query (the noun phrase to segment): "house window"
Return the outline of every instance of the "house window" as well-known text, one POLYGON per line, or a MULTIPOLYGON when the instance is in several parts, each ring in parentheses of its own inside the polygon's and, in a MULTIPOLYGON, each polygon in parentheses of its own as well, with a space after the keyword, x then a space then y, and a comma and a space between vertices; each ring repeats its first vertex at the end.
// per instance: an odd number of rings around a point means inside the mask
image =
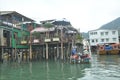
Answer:
POLYGON ((98 39, 96 39, 96 42, 98 42, 98 39))
POLYGON ((106 38, 106 42, 109 42, 109 38, 106 38))
POLYGON ((89 33, 92 35, 93 35, 93 32, 89 33))
POLYGON ((5 30, 3 30, 3 37, 7 38, 7 31, 5 30))
POLYGON ((112 38, 114 42, 115 40, 116 42, 116 38, 112 38))
POLYGON ((112 31, 112 34, 115 35, 116 31, 112 31))
POLYGON ((97 32, 94 32, 94 35, 97 35, 97 32))
POLYGON ((104 42, 104 39, 101 39, 101 42, 104 42))
POLYGON ((104 32, 101 32, 101 36, 105 35, 104 34, 104 32))
POLYGON ((108 32, 105 32, 105 35, 108 35, 108 32))
POLYGON ((92 43, 94 43, 94 40, 92 38, 92 43))

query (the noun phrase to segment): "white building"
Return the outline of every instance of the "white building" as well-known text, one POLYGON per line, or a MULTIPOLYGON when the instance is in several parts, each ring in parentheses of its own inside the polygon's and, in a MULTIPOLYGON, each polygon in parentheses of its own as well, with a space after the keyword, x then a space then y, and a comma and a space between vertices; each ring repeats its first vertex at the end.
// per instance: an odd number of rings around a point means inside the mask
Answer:
POLYGON ((119 43, 119 39, 118 30, 102 29, 99 29, 95 30, 89 31, 89 37, 90 45, 93 46, 97 46, 95 45, 100 44, 104 43, 102 44, 107 43, 119 43))

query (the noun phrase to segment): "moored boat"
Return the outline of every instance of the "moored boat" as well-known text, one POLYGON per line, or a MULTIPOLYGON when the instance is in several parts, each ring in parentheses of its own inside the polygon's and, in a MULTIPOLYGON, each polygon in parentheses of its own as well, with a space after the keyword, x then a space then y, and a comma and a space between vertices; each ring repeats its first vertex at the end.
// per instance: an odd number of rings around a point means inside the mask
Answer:
POLYGON ((71 61, 69 62, 74 63, 90 63, 91 57, 89 53, 86 54, 85 52, 81 53, 77 53, 73 55, 71 55, 70 59, 71 57, 71 61))
POLYGON ((78 51, 74 48, 72 49, 72 53, 70 59, 70 63, 90 63, 91 61, 91 51, 89 43, 87 40, 83 40, 83 50, 82 48, 83 51, 76 52, 78 51))
POLYGON ((103 45, 100 44, 96 47, 98 47, 98 51, 97 54, 102 55, 113 55, 120 54, 120 44, 114 43, 110 44, 101 44, 103 45))

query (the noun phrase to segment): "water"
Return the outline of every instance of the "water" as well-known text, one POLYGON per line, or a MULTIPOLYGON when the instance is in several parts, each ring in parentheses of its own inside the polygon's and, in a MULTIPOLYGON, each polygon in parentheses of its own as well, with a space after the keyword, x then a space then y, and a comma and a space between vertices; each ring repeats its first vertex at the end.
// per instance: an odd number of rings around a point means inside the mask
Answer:
POLYGON ((92 57, 91 64, 71 64, 68 62, 62 63, 64 62, 56 61, 47 61, 49 62, 44 61, 30 62, 24 62, 20 64, 16 63, 0 63, 0 80, 120 80, 120 56, 116 55, 110 55, 104 56, 106 55, 101 56, 93 55, 92 57))

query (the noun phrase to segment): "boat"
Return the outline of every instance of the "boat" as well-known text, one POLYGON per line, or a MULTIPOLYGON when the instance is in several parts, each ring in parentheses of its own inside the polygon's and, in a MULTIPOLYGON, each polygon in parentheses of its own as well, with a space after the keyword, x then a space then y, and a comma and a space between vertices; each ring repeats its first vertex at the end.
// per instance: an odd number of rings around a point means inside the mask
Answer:
POLYGON ((72 53, 70 57, 70 63, 90 63, 91 61, 91 51, 89 43, 87 40, 83 40, 83 51, 77 52, 75 48, 72 49, 72 53))
POLYGON ((110 44, 98 44, 97 47, 97 54, 102 55, 115 55, 120 54, 120 44, 116 43, 112 43, 110 44))
POLYGON ((71 59, 70 63, 74 63, 72 64, 79 63, 90 63, 91 57, 89 53, 85 54, 87 53, 76 53, 78 54, 71 55, 71 59))

